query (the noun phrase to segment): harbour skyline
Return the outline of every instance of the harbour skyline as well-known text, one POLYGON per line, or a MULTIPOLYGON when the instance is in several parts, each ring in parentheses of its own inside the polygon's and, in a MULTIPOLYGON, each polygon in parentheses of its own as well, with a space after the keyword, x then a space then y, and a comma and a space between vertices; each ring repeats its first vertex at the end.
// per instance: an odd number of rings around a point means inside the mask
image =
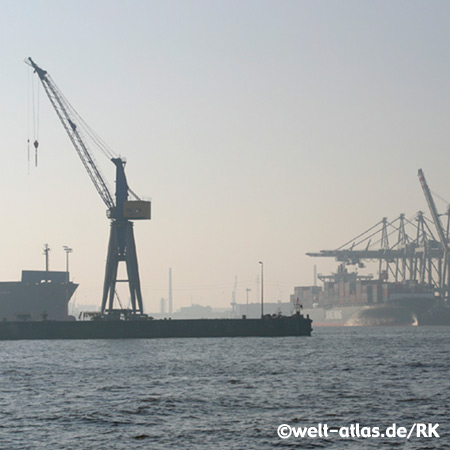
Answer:
MULTIPOLYGON (((5 174, 0 181, 4 209, 9 214, 3 228, 2 250, 7 260, 0 275, 2 280, 18 280, 21 270, 43 268, 41 248, 46 241, 54 249, 50 261, 53 270, 65 270, 65 253, 57 250, 66 245, 74 250, 70 260, 72 277, 78 284, 77 304, 100 304, 109 228, 104 209, 42 90, 31 114, 29 97, 39 91, 22 59, 31 56, 49 72, 82 118, 118 153, 126 158, 129 186, 141 196, 152 198, 152 221, 134 225, 145 311, 156 310, 167 289, 167 269, 174 268, 173 296, 179 307, 190 303, 228 305, 237 274, 239 301, 245 301, 247 287, 251 301, 257 300, 259 261, 264 261, 264 299, 286 301, 294 286, 312 284, 314 263, 321 274, 335 270, 335 261, 312 261, 304 253, 337 246, 383 217, 412 216, 426 207, 415 173, 422 166, 435 192, 450 198, 446 173, 450 133, 447 127, 450 65, 443 55, 450 38, 446 20, 450 7, 446 2, 392 2, 363 3, 348 0, 341 3, 248 1, 244 5, 220 1, 156 2, 84 1, 64 6, 57 1, 20 2, 4 1, 1 22, 6 46, 2 46, 1 124, 5 174), (27 139, 39 141, 37 168, 32 147, 30 162, 27 158, 27 139)), ((105 176, 113 186, 115 168, 101 155, 95 156, 105 176)))

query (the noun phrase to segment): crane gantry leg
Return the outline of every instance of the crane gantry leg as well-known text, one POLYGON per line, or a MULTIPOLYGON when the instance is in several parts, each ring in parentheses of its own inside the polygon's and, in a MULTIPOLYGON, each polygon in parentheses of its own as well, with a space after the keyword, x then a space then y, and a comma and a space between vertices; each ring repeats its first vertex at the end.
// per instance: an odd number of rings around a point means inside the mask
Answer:
POLYGON ((113 312, 114 308, 115 289, 117 281, 128 282, 130 294, 132 311, 133 314, 143 314, 143 305, 141 291, 136 248, 133 229, 133 223, 127 220, 111 222, 111 227, 106 266, 101 311, 102 314, 113 312), (128 280, 117 280, 118 266, 120 261, 125 262, 128 280), (105 307, 108 301, 108 308, 105 307))

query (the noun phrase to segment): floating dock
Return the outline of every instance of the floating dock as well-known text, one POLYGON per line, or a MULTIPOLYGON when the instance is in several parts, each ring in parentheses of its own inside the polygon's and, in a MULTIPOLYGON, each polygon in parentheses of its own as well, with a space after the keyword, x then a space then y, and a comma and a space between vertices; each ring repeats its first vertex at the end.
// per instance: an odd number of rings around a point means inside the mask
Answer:
POLYGON ((292 316, 266 316, 260 319, 198 319, 176 320, 101 320, 79 321, 30 321, 0 322, 0 340, 28 340, 51 339, 118 339, 181 338, 222 337, 267 337, 290 336, 310 336, 312 329, 312 320, 300 314, 296 314, 292 316))

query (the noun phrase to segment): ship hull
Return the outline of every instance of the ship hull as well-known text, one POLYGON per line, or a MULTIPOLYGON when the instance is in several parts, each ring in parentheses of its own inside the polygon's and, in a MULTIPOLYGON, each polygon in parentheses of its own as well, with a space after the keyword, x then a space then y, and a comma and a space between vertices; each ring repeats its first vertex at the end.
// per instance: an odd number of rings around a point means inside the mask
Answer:
POLYGON ((439 306, 429 310, 422 314, 418 318, 418 325, 423 326, 450 326, 450 308, 446 306, 439 306))
POLYGON ((406 306, 394 304, 382 304, 384 305, 367 306, 363 307, 354 315, 350 318, 346 324, 348 326, 391 326, 395 325, 400 326, 414 326, 418 325, 417 312, 412 308, 406 306))
POLYGON ((291 302, 297 307, 303 307, 302 312, 310 315, 316 326, 356 326, 421 325, 425 323, 432 325, 450 321, 442 320, 439 313, 430 314, 430 310, 435 310, 438 303, 434 287, 430 284, 420 283, 415 280, 409 280, 405 282, 387 282, 387 276, 374 280, 369 276, 363 276, 355 272, 348 272, 344 265, 340 265, 337 272, 331 275, 318 277, 323 281, 323 287, 315 286, 299 286, 294 288, 294 293, 291 297, 291 302))
POLYGON ((68 275, 66 272, 44 271, 22 271, 22 280, 15 282, 0 282, 0 321, 42 321, 43 319, 63 321, 70 320, 68 312, 68 303, 77 288, 78 285, 72 282, 68 282, 68 275))
POLYGON ((70 322, 66 321, 12 322, 0 322, 0 340, 43 339, 90 339, 171 338, 220 337, 246 337, 311 336, 311 319, 299 315, 288 317, 270 317, 262 319, 198 319, 176 320, 99 320, 70 322))
POLYGON ((310 308, 305 308, 302 310, 303 314, 308 315, 313 321, 315 327, 332 326, 345 326, 351 318, 361 310, 361 306, 334 306, 336 307, 324 308, 320 307, 310 308))
POLYGON ((424 307, 425 303, 418 305, 416 301, 411 301, 403 300, 399 302, 390 302, 374 305, 348 306, 335 306, 328 308, 314 308, 304 309, 303 312, 311 317, 314 323, 315 327, 332 326, 442 326, 446 326, 450 325, 450 308, 441 307, 437 308, 432 306, 424 307))

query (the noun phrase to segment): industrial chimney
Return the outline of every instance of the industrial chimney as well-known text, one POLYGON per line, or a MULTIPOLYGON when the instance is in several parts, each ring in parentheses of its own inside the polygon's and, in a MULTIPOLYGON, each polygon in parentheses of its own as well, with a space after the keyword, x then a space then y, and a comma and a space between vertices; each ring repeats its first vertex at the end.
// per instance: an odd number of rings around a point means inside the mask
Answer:
POLYGON ((173 311, 173 305, 172 300, 173 302, 172 291, 172 270, 173 269, 169 268, 169 296, 168 303, 169 301, 168 307, 168 311, 169 315, 172 315, 173 311))

